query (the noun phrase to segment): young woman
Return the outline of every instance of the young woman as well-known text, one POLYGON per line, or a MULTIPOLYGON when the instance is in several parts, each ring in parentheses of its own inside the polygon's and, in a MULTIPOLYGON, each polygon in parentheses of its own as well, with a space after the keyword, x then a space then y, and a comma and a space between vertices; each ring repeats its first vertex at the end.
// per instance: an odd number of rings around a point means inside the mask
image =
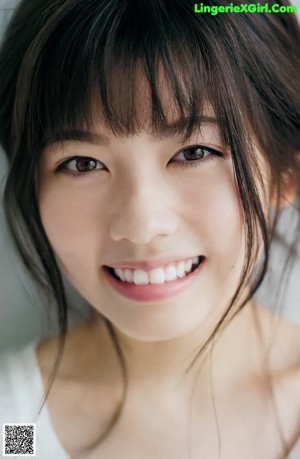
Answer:
POLYGON ((61 336, 31 346, 20 352, 1 357, 2 417, 3 422, 37 422, 37 458, 42 459, 199 459, 282 459, 297 456, 297 440, 300 434, 300 328, 262 309, 252 298, 267 272, 269 255, 281 209, 292 204, 299 213, 300 175, 300 84, 300 30, 294 14, 194 14, 194 4, 187 0, 115 0, 22 0, 9 26, 0 55, 0 111, 1 141, 11 164, 5 192, 6 217, 23 261, 41 287, 57 301, 61 336), (67 303, 61 278, 62 271, 93 308, 91 319, 68 331, 66 321, 67 303), (38 414, 38 408, 43 392, 46 396, 38 414))

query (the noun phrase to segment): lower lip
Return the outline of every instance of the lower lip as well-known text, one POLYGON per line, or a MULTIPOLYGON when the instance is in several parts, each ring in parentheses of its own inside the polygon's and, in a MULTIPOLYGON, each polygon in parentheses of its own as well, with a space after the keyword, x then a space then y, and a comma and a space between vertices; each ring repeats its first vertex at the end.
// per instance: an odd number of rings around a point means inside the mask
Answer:
POLYGON ((121 295, 131 300, 142 302, 147 302, 160 301, 166 299, 175 295, 190 287, 201 270, 205 262, 204 258, 197 268, 191 273, 185 277, 170 281, 160 284, 136 285, 137 284, 119 281, 112 276, 106 269, 103 269, 104 275, 114 290, 121 295))

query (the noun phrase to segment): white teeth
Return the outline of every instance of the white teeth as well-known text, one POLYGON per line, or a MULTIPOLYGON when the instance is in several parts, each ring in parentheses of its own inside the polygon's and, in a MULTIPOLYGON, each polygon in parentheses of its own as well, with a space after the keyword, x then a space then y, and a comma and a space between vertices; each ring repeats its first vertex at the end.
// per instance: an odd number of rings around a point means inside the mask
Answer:
POLYGON ((164 284, 166 282, 176 280, 176 279, 185 277, 192 270, 192 266, 199 263, 199 257, 193 257, 193 258, 175 263, 170 264, 165 267, 161 267, 147 271, 140 269, 130 269, 128 268, 124 269, 118 268, 114 269, 116 274, 121 281, 125 281, 129 283, 133 283, 137 285, 160 284, 164 284))
POLYGON ((192 260, 187 260, 189 261, 185 262, 185 271, 188 272, 191 270, 192 266, 192 260))
POLYGON ((115 271, 119 278, 123 281, 127 280, 125 278, 125 274, 124 270, 117 268, 116 267, 115 271))
POLYGON ((156 268, 158 269, 151 270, 149 276, 150 280, 150 284, 162 284, 165 282, 166 278, 164 270, 161 268, 156 268))
POLYGON ((132 283, 133 281, 133 271, 129 269, 125 269, 124 273, 125 277, 125 280, 128 282, 132 283))
POLYGON ((177 276, 180 278, 184 277, 186 273, 185 270, 185 262, 183 261, 181 262, 179 262, 176 266, 177 276))
POLYGON ((166 281, 171 281, 177 279, 177 274, 176 269, 174 265, 170 265, 166 268, 165 275, 166 281))
POLYGON ((135 269, 133 273, 133 282, 137 285, 145 285, 149 284, 149 278, 148 274, 144 271, 139 269, 135 269))

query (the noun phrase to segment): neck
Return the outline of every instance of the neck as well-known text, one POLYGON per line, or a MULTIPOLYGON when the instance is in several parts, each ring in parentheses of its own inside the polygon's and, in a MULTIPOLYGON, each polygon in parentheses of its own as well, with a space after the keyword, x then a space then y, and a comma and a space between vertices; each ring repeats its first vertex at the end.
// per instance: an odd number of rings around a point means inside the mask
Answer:
POLYGON ((197 385, 206 387, 212 363, 215 373, 219 374, 221 383, 240 374, 245 366, 245 353, 249 351, 249 341, 254 339, 253 303, 248 303, 245 308, 220 331, 213 340, 209 340, 214 327, 200 327, 194 330, 190 334, 170 340, 153 342, 138 341, 114 328, 114 332, 124 360, 129 387, 142 388, 148 391, 164 393, 180 390, 191 385, 197 374, 197 385), (208 345, 204 346, 208 341, 208 345))

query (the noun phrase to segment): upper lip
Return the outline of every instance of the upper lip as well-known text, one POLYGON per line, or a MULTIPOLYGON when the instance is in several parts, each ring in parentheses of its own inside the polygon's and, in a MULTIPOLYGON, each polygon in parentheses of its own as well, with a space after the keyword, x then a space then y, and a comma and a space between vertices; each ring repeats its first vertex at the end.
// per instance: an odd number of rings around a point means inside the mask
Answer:
POLYGON ((149 270, 169 265, 169 264, 176 263, 182 261, 186 261, 200 255, 193 255, 189 256, 168 257, 158 259, 148 260, 126 260, 113 263, 106 265, 112 268, 119 268, 124 269, 124 268, 149 270))

